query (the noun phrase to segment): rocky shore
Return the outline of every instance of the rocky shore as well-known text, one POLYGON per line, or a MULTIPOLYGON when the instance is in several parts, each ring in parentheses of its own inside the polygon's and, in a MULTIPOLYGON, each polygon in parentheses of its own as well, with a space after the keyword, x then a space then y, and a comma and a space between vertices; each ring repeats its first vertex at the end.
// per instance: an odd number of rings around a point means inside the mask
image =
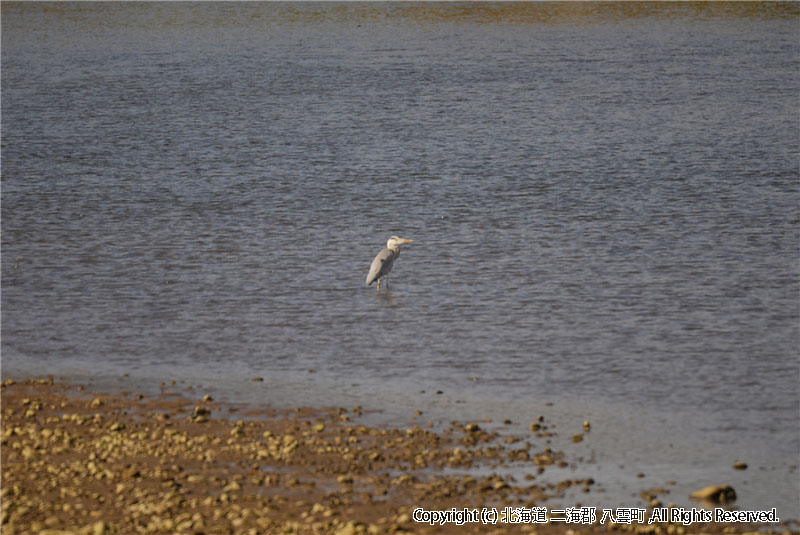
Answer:
MULTIPOLYGON (((529 436, 507 435, 481 422, 453 422, 444 429, 434 428, 421 413, 411 415, 405 429, 360 425, 361 408, 239 409, 203 394, 196 399, 168 387, 159 395, 88 392, 84 387, 46 379, 4 380, 2 386, 2 535, 37 534, 173 533, 188 534, 335 534, 340 535, 418 533, 642 533, 665 534, 714 533, 791 533, 791 526, 774 523, 763 525, 704 522, 687 524, 667 521, 648 523, 653 508, 669 507, 660 503, 658 489, 642 490, 644 522, 602 519, 602 512, 588 509, 596 484, 592 479, 570 479, 568 467, 581 460, 569 459, 548 440, 552 430, 546 421, 531 422, 529 436), (524 466, 523 477, 502 476, 502 466, 524 466), (562 505, 577 496, 584 498, 571 509, 562 505)), ((566 439, 578 441, 591 430, 587 421, 583 432, 566 439)))

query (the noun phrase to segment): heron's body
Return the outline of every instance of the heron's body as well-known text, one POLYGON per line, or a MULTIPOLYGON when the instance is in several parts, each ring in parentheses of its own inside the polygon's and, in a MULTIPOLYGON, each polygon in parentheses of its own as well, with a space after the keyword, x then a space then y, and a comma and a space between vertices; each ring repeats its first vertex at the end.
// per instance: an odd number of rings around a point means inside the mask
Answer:
POLYGON ((399 257, 400 253, 399 244, 404 243, 410 243, 412 239, 403 239, 393 235, 387 242, 387 247, 380 252, 374 259, 372 263, 368 274, 366 278, 366 284, 370 285, 377 280, 377 289, 380 293, 381 280, 386 279, 386 285, 388 290, 388 276, 393 266, 395 260, 399 257))

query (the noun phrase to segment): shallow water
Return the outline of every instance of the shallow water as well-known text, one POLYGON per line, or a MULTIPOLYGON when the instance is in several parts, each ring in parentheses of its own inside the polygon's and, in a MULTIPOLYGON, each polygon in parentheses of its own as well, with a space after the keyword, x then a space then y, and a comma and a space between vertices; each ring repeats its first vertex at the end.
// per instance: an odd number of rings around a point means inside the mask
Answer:
POLYGON ((418 392, 442 390, 480 413, 514 409, 519 420, 546 401, 613 421, 618 410, 638 416, 634 443, 672 428, 695 450, 725 446, 725 455, 693 454, 729 479, 733 456, 755 460, 785 479, 761 505, 783 498, 797 518, 798 479, 789 471, 800 453, 798 341, 798 5, 504 4, 24 4, 2 3, 2 361, 4 374, 43 370, 56 374, 189 378, 205 384, 263 376, 283 400, 312 403, 353 398, 378 407, 447 404, 418 392), (379 295, 363 282, 372 258, 392 234, 413 238, 394 266, 390 292, 379 295))

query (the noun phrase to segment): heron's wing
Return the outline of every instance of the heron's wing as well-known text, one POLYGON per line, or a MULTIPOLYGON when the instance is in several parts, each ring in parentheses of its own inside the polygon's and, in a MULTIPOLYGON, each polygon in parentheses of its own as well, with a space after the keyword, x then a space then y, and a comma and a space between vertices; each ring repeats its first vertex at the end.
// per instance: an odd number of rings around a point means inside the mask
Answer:
POLYGON ((393 251, 387 248, 381 251, 374 259, 372 263, 366 279, 366 284, 370 285, 379 278, 389 273, 393 263, 395 255, 393 251))

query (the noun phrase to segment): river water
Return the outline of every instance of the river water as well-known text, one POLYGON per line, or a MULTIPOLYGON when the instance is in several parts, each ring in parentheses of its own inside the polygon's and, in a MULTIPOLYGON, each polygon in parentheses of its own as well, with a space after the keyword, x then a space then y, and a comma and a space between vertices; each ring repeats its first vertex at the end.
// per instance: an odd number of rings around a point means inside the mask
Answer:
POLYGON ((2 2, 2 374, 47 373, 68 377, 164 378, 223 389, 234 399, 289 404, 355 404, 408 415, 415 407, 443 417, 509 417, 523 428, 538 414, 557 414, 578 432, 585 417, 596 421, 591 452, 617 506, 639 504, 626 475, 644 470, 653 486, 679 479, 672 501, 681 502, 693 487, 731 481, 744 508, 780 506, 783 515, 800 517, 797 466, 800 445, 798 231, 799 70, 798 4, 652 4, 26 3, 2 2), (395 264, 389 293, 363 285, 371 260, 392 234, 413 239, 395 264), (736 459, 752 464, 746 473, 731 470, 736 459))

